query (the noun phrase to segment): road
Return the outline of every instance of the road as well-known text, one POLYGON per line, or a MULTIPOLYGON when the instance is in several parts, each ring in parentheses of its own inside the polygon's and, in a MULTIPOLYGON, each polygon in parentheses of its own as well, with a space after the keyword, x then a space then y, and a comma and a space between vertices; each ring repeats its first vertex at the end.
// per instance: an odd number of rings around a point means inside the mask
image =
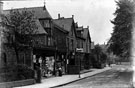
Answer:
POLYGON ((86 78, 75 82, 64 86, 58 87, 59 88, 132 88, 131 84, 132 82, 132 80, 133 76, 132 78, 133 73, 131 69, 131 66, 120 65, 118 66, 113 66, 112 69, 96 75, 91 77, 86 78))

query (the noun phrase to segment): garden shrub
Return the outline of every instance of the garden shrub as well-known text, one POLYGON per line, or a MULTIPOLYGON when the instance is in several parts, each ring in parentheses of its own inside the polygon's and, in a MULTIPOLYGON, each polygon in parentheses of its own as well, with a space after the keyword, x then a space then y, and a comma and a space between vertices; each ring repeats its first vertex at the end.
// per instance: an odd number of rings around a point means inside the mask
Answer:
POLYGON ((0 76, 0 82, 6 82, 15 81, 29 79, 33 79, 34 77, 34 70, 33 70, 29 67, 27 65, 17 64, 19 65, 6 66, 0 69, 0 73, 1 71, 0 76))

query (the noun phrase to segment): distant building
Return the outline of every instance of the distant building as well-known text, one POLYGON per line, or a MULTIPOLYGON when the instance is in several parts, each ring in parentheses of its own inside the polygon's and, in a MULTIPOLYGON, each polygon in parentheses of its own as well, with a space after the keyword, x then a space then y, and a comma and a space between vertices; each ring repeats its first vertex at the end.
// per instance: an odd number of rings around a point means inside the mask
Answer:
POLYGON ((91 49, 91 38, 89 30, 89 26, 86 27, 88 28, 84 28, 83 37, 85 38, 84 47, 84 52, 88 53, 92 52, 90 51, 91 49))

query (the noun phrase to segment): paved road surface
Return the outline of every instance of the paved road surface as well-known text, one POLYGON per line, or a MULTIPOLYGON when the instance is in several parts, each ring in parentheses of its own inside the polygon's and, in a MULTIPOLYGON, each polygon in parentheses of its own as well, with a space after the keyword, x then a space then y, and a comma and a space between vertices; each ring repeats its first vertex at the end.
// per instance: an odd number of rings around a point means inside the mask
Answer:
POLYGON ((81 80, 67 85, 59 87, 57 88, 132 88, 131 84, 132 82, 132 75, 133 73, 130 66, 126 66, 120 65, 118 66, 113 66, 111 70, 106 71, 97 75, 84 79, 81 80))

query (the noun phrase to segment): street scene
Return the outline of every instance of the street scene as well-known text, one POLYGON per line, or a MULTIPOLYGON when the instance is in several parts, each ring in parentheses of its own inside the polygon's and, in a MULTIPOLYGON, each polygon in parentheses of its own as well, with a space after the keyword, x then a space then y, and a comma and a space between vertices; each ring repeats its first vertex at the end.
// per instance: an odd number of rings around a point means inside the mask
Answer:
POLYGON ((132 80, 133 76, 132 78, 133 73, 131 69, 131 66, 127 65, 129 66, 121 65, 116 65, 112 67, 112 69, 106 71, 98 74, 91 77, 86 78, 79 81, 74 82, 70 84, 64 86, 58 87, 56 88, 133 88, 132 84, 132 80))
POLYGON ((0 88, 135 88, 135 74, 134 72, 135 68, 135 31, 135 0, 83 0, 85 1, 77 0, 27 0, 21 1, 15 0, 7 1, 0 1, 0 66, 0 88))

